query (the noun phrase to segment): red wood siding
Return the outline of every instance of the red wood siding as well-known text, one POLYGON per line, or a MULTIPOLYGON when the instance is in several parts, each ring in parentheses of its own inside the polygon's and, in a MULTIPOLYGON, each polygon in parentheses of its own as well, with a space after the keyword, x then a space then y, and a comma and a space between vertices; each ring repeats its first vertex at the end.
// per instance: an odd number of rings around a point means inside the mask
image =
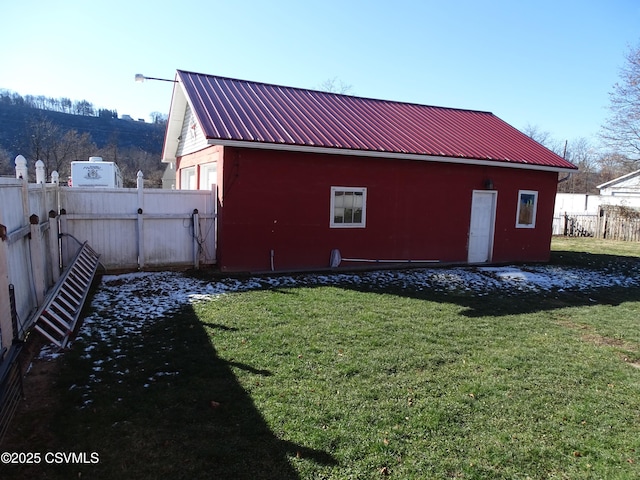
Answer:
POLYGON ((467 258, 467 243, 473 190, 482 190, 486 179, 490 178, 498 192, 493 262, 548 261, 554 196, 558 173, 479 166, 327 155, 225 147, 223 159, 219 164, 220 204, 218 227, 218 264, 223 271, 267 271, 271 269, 271 251, 274 270, 299 270, 329 267, 331 249, 339 249, 343 257, 407 260, 433 260, 464 263, 467 258), (366 228, 330 228, 330 186, 367 187, 366 228), (536 229, 515 229, 519 189, 539 191, 536 229))

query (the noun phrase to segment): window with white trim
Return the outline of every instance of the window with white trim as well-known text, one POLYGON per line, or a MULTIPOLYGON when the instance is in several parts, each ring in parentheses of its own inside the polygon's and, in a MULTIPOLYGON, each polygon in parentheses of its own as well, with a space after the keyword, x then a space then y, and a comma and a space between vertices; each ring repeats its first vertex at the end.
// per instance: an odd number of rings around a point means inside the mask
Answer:
POLYGON ((180 189, 185 190, 197 190, 196 177, 196 169, 195 165, 190 167, 180 169, 180 189))
POLYGON ((366 223, 366 197, 367 189, 364 187, 339 187, 335 186, 331 187, 330 228, 364 228, 366 223))
POLYGON ((516 224, 516 228, 535 228, 538 193, 538 191, 520 190, 518 194, 518 200, 516 224))
POLYGON ((210 162, 212 163, 200 164, 199 187, 200 190, 207 190, 211 189, 212 185, 217 183, 217 162, 210 162))

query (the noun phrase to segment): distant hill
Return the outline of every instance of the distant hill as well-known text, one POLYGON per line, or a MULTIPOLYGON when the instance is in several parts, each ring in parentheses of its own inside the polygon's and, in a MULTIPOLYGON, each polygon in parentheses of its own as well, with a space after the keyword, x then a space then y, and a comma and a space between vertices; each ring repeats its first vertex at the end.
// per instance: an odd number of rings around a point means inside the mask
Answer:
POLYGON ((125 186, 135 186, 136 171, 142 170, 147 183, 152 187, 161 186, 161 178, 166 166, 160 162, 166 125, 165 121, 153 123, 117 118, 117 113, 106 110, 101 111, 99 115, 74 114, 40 108, 36 108, 32 105, 6 101, 0 101, 0 175, 13 175, 15 157, 20 154, 26 157, 30 166, 38 159, 44 160, 48 176, 53 170, 58 171, 61 179, 69 176, 70 162, 74 160, 84 160, 91 156, 102 156, 105 161, 114 161, 119 165, 125 179, 125 186))
POLYGON ((115 142, 119 148, 125 149, 134 147, 155 155, 161 154, 165 128, 165 124, 154 124, 137 121, 95 116, 76 115, 22 106, 0 104, 0 146, 13 155, 24 153, 29 144, 29 130, 34 121, 47 120, 60 127, 62 131, 76 130, 79 134, 88 133, 98 148, 103 148, 109 144, 115 142))

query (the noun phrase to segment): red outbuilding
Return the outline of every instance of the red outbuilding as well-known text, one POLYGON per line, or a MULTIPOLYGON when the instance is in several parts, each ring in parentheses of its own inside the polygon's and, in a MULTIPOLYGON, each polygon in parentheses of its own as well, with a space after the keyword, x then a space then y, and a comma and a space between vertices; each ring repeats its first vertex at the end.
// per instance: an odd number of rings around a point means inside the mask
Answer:
POLYGON ((368 264, 436 262, 478 264, 512 262, 543 262, 549 260, 554 201, 559 173, 575 171, 575 166, 490 113, 379 100, 177 71, 162 159, 175 167, 177 189, 208 189, 216 185, 219 205, 217 229, 217 265, 222 271, 243 272, 310 270, 368 264))

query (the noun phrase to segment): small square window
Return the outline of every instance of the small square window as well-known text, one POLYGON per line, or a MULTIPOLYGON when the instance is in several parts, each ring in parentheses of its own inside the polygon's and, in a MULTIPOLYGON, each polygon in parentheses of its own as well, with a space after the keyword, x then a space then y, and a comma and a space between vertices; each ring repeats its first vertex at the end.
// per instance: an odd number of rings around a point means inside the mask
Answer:
POLYGON ((366 188, 360 187, 331 187, 331 210, 330 227, 335 228, 345 228, 349 227, 356 228, 364 228, 366 215, 366 188))
POLYGON ((518 196, 518 204, 517 211, 516 228, 535 228, 536 215, 537 209, 537 202, 538 192, 536 191, 520 190, 518 196))

